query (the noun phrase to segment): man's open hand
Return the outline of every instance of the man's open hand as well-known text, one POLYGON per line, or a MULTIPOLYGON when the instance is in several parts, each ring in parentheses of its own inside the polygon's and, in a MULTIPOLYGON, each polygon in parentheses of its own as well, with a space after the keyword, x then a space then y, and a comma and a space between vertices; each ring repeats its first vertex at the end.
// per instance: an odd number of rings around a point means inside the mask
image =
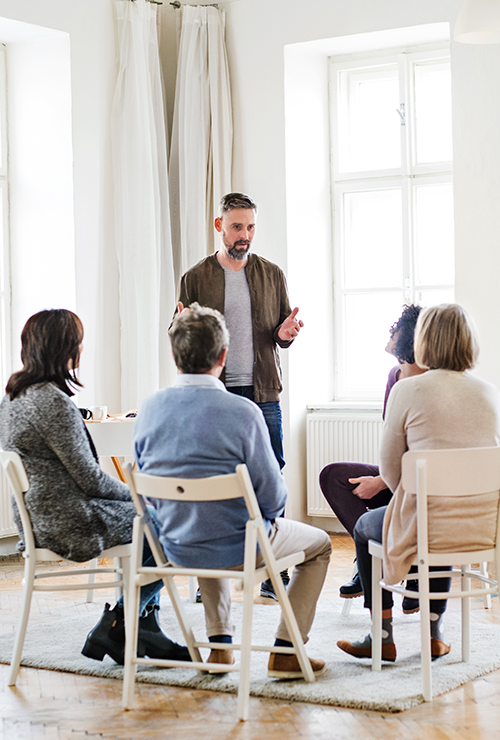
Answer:
POLYGON ((289 341, 295 338, 304 324, 302 320, 295 319, 299 309, 297 306, 282 324, 278 332, 279 338, 284 341, 289 341))

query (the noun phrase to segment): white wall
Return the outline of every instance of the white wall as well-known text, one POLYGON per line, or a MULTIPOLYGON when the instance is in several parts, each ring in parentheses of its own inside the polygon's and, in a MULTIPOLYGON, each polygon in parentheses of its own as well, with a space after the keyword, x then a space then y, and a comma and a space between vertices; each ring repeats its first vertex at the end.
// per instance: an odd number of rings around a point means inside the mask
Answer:
MULTIPOLYGON (((324 170, 318 181, 307 169, 307 154, 325 146, 326 133, 317 125, 311 130, 306 121, 321 104, 313 94, 304 97, 303 123, 285 122, 285 111, 294 101, 285 72, 300 62, 292 45, 321 40, 436 23, 453 24, 463 0, 349 0, 241 0, 221 4, 227 9, 227 40, 234 109, 234 188, 249 192, 260 205, 259 230, 254 243, 256 251, 281 265, 288 274, 292 304, 300 305, 306 327, 285 360, 285 391, 283 398, 287 465, 285 471, 291 494, 292 514, 304 516, 305 490, 305 403, 326 397, 332 388, 327 369, 331 360, 320 339, 331 331, 331 318, 316 311, 315 290, 326 296, 329 289, 328 241, 330 237, 323 225, 318 229, 317 219, 329 206, 328 181, 324 170), (316 199, 301 203, 301 189, 293 185, 300 169, 316 199), (314 387, 314 398, 308 399, 305 387, 314 387), (302 245, 298 257, 295 244, 298 234, 302 245)), ((500 63, 500 47, 474 47, 452 43, 456 234, 456 297, 476 319, 482 339, 480 374, 500 386, 500 343, 496 335, 500 317, 500 292, 496 284, 500 269, 499 229, 500 161, 500 96, 495 73, 500 63)), ((310 66, 321 65, 317 57, 302 61, 310 66)))
POLYGON ((19 336, 27 318, 42 308, 65 307, 75 311, 76 297, 74 237, 73 168, 71 118, 70 51, 68 34, 51 32, 47 36, 41 28, 40 35, 7 44, 9 147, 10 212, 12 301, 12 334, 16 338, 13 370, 20 369, 19 336))
MULTIPOLYGON (((36 104, 35 90, 38 84, 40 93, 47 80, 38 80, 37 60, 45 60, 45 69, 62 94, 71 85, 71 106, 63 104, 59 129, 46 141, 47 150, 34 166, 28 156, 13 157, 12 222, 13 286, 16 336, 22 324, 33 311, 63 303, 77 311, 83 321, 86 333, 80 375, 85 387, 78 401, 83 405, 107 404, 111 411, 119 410, 120 396, 118 281, 113 232, 109 120, 115 80, 115 44, 112 0, 0 0, 0 19, 32 25, 25 27, 0 21, 0 41, 6 42, 8 63, 11 58, 15 82, 24 82, 24 91, 13 89, 13 113, 34 132, 37 124, 36 116, 30 121, 25 117, 27 107, 36 104), (39 180, 43 159, 57 163, 57 173, 48 171, 45 183, 39 180), (73 285, 68 270, 57 276, 52 266, 62 262, 75 265, 73 285), (29 181, 38 185, 39 192, 29 191, 29 181), (57 59, 61 60, 66 59, 57 71, 57 59), (25 99, 16 101, 16 93, 25 99), (49 44, 43 39, 52 36, 49 44)), ((47 121, 50 110, 55 111, 55 102, 49 96, 47 110, 40 109, 40 122, 47 121)), ((43 146, 40 133, 26 143, 28 149, 43 146)), ((14 152, 21 152, 22 142, 16 137, 14 152)), ((19 355, 19 344, 13 353, 19 355)))

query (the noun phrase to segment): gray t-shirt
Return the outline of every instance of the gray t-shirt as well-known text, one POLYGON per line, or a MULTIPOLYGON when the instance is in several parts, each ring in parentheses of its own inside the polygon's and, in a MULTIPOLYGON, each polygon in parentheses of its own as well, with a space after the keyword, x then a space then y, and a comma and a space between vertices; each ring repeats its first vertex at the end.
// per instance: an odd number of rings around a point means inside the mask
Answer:
POLYGON ((227 386, 246 386, 253 385, 253 369, 254 361, 251 304, 250 293, 245 268, 235 271, 223 267, 225 279, 225 292, 224 315, 230 337, 230 341, 226 363, 226 372, 225 377, 227 386))

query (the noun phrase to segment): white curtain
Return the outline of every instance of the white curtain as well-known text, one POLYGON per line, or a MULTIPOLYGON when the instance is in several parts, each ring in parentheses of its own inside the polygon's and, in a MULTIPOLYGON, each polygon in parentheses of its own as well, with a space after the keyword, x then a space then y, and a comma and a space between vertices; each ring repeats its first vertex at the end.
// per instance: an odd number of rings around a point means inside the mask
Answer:
POLYGON ((183 5, 178 12, 182 14, 170 163, 170 186, 174 263, 177 280, 190 267, 214 250, 213 231, 213 220, 217 213, 217 207, 222 195, 231 191, 231 171, 233 128, 228 66, 224 38, 224 11, 213 7, 183 5))
POLYGON ((118 0, 116 7, 119 53, 119 71, 112 112, 112 148, 114 187, 116 244, 120 275, 121 365, 121 398, 123 411, 139 406, 143 399, 171 381, 173 369, 167 331, 175 305, 175 291, 170 223, 164 103, 158 49, 157 6, 143 0, 118 0))

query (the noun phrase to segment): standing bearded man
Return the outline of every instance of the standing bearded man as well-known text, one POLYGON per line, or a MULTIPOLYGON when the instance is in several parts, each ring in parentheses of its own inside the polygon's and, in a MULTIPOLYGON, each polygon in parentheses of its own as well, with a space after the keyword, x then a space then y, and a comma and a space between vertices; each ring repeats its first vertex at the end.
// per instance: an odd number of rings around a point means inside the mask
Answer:
MULTIPOLYGON (((285 464, 283 452, 282 416, 279 399, 283 386, 278 347, 288 348, 303 326, 303 322, 297 319, 298 308, 290 309, 285 276, 278 266, 250 252, 256 229, 257 206, 249 196, 241 193, 229 193, 222 198, 214 225, 221 238, 218 251, 202 260, 184 274, 181 280, 178 311, 194 302, 220 311, 224 316, 231 339, 225 369, 221 378, 229 392, 254 400, 261 409, 269 431, 272 448, 281 469, 285 464)), ((274 597, 272 585, 266 581, 260 595, 274 597)))

